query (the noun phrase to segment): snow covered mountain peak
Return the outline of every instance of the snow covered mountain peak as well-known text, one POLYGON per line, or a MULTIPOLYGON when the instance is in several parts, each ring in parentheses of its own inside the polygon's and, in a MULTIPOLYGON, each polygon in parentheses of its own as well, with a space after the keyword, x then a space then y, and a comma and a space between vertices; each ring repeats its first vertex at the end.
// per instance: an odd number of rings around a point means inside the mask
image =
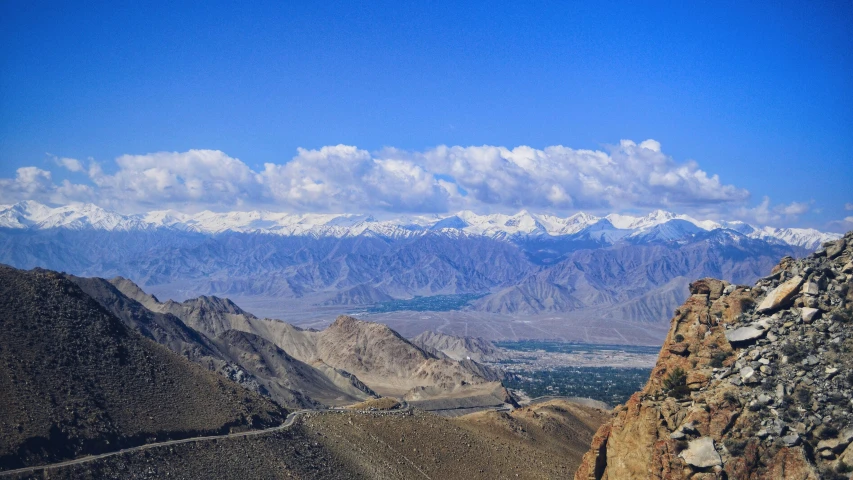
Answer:
POLYGON ((106 210, 93 204, 73 204, 52 208, 35 201, 25 201, 0 210, 0 227, 13 228, 28 228, 39 229, 62 228, 77 230, 91 228, 100 230, 123 231, 147 228, 148 224, 136 216, 126 216, 106 210))
POLYGON ((122 231, 165 229, 212 234, 231 232, 273 234, 287 236, 305 235, 342 237, 364 235, 376 235, 391 238, 418 235, 430 231, 454 235, 483 236, 501 239, 548 237, 570 238, 577 236, 611 244, 624 238, 631 238, 637 241, 673 241, 720 229, 739 235, 771 242, 814 249, 824 242, 840 238, 838 234, 821 232, 813 229, 757 227, 740 222, 716 222, 660 210, 656 210, 643 217, 616 214, 599 217, 582 212, 566 217, 533 213, 523 210, 513 215, 501 214, 479 215, 469 210, 446 215, 429 215, 377 221, 372 215, 358 214, 294 213, 262 211, 204 212, 187 214, 170 210, 152 211, 144 214, 124 215, 109 211, 92 204, 73 204, 57 207, 50 207, 34 201, 25 201, 14 205, 0 206, 0 228, 17 229, 56 229, 122 231))

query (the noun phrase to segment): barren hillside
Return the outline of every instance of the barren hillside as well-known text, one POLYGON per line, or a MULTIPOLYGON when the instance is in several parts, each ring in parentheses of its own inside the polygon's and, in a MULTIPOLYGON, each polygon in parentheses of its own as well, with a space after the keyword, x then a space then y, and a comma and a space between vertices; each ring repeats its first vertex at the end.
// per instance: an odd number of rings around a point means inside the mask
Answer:
MULTIPOLYGON (((332 384, 340 386, 344 391, 331 396, 358 396, 361 382, 378 394, 423 399, 442 397, 453 399, 472 397, 464 404, 470 406, 479 401, 473 398, 487 399, 489 405, 500 404, 506 392, 499 393, 496 401, 492 392, 500 388, 498 373, 468 360, 460 362, 441 355, 437 356, 413 344, 385 325, 362 321, 349 316, 340 316, 328 327, 321 331, 302 329, 278 320, 260 319, 241 309, 231 301, 214 297, 201 297, 183 302, 160 302, 131 282, 119 277, 109 281, 127 296, 140 302, 152 311, 176 316, 189 326, 212 338, 230 330, 248 333, 270 342, 295 359, 320 370, 332 384)), ((354 403, 349 397, 346 402, 354 403)))
POLYGON ((608 416, 605 412, 565 402, 556 401, 508 413, 480 414, 450 419, 418 411, 411 413, 363 412, 315 413, 307 415, 289 430, 247 439, 240 438, 152 449, 145 453, 124 454, 83 465, 52 470, 50 478, 67 479, 88 478, 143 479, 166 478, 198 479, 219 478, 374 479, 404 480, 415 479, 545 479, 566 478, 574 471, 596 428, 608 416))
POLYGON ((285 412, 280 407, 224 378, 195 365, 133 331, 61 274, 43 270, 25 271, 0 265, 0 375, 0 467, 5 468, 42 463, 144 443, 156 438, 177 438, 281 423, 285 412))

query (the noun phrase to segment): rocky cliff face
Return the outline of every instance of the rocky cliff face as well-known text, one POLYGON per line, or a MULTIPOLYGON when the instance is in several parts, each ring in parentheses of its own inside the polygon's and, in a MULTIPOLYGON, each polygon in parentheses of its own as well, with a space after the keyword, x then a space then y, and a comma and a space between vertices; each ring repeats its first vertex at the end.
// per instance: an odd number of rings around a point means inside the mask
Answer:
POLYGON ((853 273, 853 231, 840 240, 826 244, 814 254, 797 262, 788 256, 753 287, 739 286, 708 278, 690 284, 691 297, 675 312, 668 335, 647 385, 624 405, 615 409, 611 420, 599 429, 575 476, 575 480, 651 478, 660 479, 849 479, 853 468, 853 273))

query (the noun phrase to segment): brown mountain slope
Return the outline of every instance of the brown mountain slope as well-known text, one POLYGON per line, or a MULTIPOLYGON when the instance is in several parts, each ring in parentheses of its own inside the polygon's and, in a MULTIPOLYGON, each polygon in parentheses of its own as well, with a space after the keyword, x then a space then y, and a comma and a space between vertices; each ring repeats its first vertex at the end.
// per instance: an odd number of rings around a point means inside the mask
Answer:
POLYGON ((616 408, 614 418, 600 429, 575 476, 576 480, 599 479, 800 479, 849 479, 853 463, 853 296, 853 231, 803 260, 785 259, 751 289, 708 278, 690 284, 691 297, 675 312, 670 331, 647 385, 624 405, 616 408))
POLYGON ((383 395, 401 395, 413 388, 421 386, 431 386, 450 389, 462 384, 477 384, 486 383, 484 379, 455 361, 436 358, 417 347, 383 324, 361 321, 349 316, 340 316, 327 329, 317 333, 316 355, 332 366, 344 369, 354 374, 376 391, 383 395))
POLYGON ((186 443, 121 454, 78 465, 51 469, 45 476, 22 475, 14 478, 48 478, 52 480, 148 480, 174 479, 187 480, 223 480, 272 479, 295 480, 360 479, 376 478, 360 473, 349 464, 338 458, 316 440, 318 435, 297 425, 289 429, 264 435, 242 438, 225 438, 214 441, 186 443))
POLYGON ((0 468, 37 464, 144 443, 155 438, 177 438, 238 428, 261 427, 281 423, 286 412, 273 403, 189 362, 131 330, 61 274, 43 270, 23 271, 0 265, 0 441, 0 468))
POLYGON ((337 456, 345 459, 371 478, 496 479, 552 479, 569 477, 578 464, 595 430, 608 416, 605 412, 561 401, 557 401, 517 410, 511 414, 503 412, 485 412, 449 419, 419 412, 402 417, 379 413, 311 416, 305 420, 306 428, 320 433, 317 440, 337 456))
POLYGON ((543 479, 566 478, 576 467, 595 430, 607 416, 605 412, 562 401, 555 401, 519 410, 511 414, 501 413, 478 414, 450 419, 423 412, 355 412, 313 413, 302 416, 291 429, 255 437, 229 439, 157 448, 142 452, 118 455, 82 465, 51 470, 49 478, 64 479, 127 479, 179 478, 184 479, 234 478, 305 479, 543 479))
MULTIPOLYGON (((362 382, 377 394, 401 397, 410 394, 407 398, 421 400, 444 397, 455 401, 463 397, 476 398, 476 402, 462 401, 467 408, 482 400, 493 406, 504 403, 508 394, 500 385, 498 373, 468 361, 460 362, 447 358, 439 358, 416 346, 385 325, 363 321, 347 316, 340 316, 327 328, 321 331, 302 329, 278 320, 260 319, 242 310, 230 300, 204 296, 182 302, 160 302, 128 280, 118 277, 110 281, 115 287, 153 311, 175 315, 189 326, 209 336, 215 336, 230 329, 253 334, 272 343, 297 360, 316 367, 325 366, 332 368, 321 369, 335 385, 341 385, 348 375, 354 376, 349 385, 356 387, 362 382)), ((453 408, 452 403, 443 402, 440 409, 453 408)), ((355 402, 349 400, 335 405, 355 402)), ((355 392, 346 391, 354 396, 355 392)))
POLYGON ((412 343, 428 351, 438 351, 451 358, 457 360, 462 360, 469 359, 478 362, 492 362, 497 361, 503 358, 501 351, 490 342, 478 337, 462 337, 429 331, 425 331, 410 340, 412 343))
POLYGON ((488 411, 471 414, 459 418, 457 423, 470 430, 486 437, 513 443, 520 437, 523 442, 536 448, 537 454, 561 457, 566 463, 567 473, 574 471, 578 466, 589 445, 589 441, 601 424, 610 418, 606 411, 562 399, 555 399, 549 401, 516 409, 511 412, 488 411))
POLYGON ((232 330, 228 330, 215 338, 215 343, 242 367, 250 372, 268 389, 275 393, 272 398, 283 398, 294 396, 287 403, 318 407, 313 403, 318 402, 323 405, 342 405, 360 401, 371 396, 372 392, 364 386, 357 387, 351 379, 336 371, 317 365, 309 365, 293 358, 276 345, 254 334, 232 330))
POLYGON ((268 395, 281 404, 293 408, 314 408, 320 405, 344 405, 372 397, 372 392, 349 377, 333 369, 308 364, 294 358, 275 344, 258 335, 266 330, 253 328, 254 323, 265 328, 265 322, 244 311, 228 300, 214 297, 201 297, 181 303, 173 302, 160 303, 155 297, 147 294, 131 282, 121 277, 108 281, 102 279, 70 277, 98 301, 130 325, 179 354, 220 373, 248 388, 268 395), (184 331, 192 332, 192 338, 188 338, 184 331))

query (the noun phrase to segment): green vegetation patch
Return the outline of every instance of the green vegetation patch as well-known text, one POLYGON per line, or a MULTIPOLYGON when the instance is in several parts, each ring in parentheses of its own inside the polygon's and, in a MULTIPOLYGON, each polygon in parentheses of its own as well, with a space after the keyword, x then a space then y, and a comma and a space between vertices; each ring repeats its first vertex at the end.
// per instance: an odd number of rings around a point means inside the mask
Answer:
POLYGON ((660 351, 660 346, 654 346, 615 345, 599 344, 577 343, 562 342, 554 340, 522 340, 520 341, 508 341, 494 342, 496 346, 511 350, 530 352, 539 350, 547 352, 568 353, 592 353, 602 351, 615 351, 638 354, 649 354, 657 356, 660 351))
POLYGON ((522 390, 532 398, 550 395, 590 398, 604 402, 611 406, 624 403, 629 399, 631 395, 642 388, 648 379, 651 372, 649 368, 580 367, 579 367, 559 367, 554 369, 535 371, 516 371, 514 377, 504 382, 509 388, 522 390))
POLYGON ((484 294, 452 294, 450 295, 440 295, 421 297, 416 297, 404 300, 398 299, 379 303, 372 306, 367 309, 367 313, 385 313, 397 311, 451 311, 461 309, 473 301, 484 296, 484 294))

